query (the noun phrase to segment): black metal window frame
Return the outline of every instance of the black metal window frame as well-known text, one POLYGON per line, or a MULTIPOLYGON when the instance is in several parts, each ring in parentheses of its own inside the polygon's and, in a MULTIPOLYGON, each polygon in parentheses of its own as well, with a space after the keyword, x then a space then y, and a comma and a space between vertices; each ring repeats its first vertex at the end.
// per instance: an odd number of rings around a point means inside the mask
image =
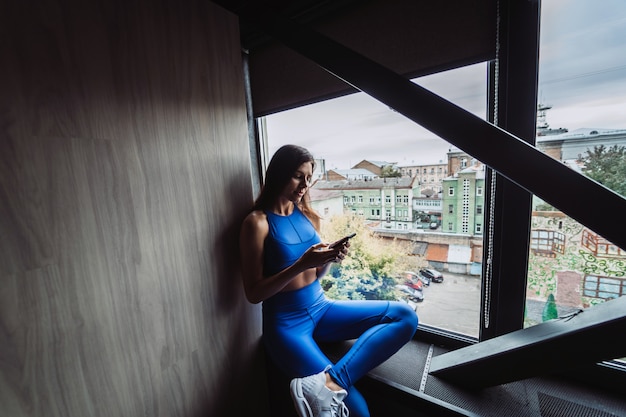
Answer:
MULTIPOLYGON (((307 28, 281 18, 267 18, 265 30, 280 41, 352 86, 387 105, 486 164, 485 203, 486 223, 484 227, 485 245, 491 249, 484 251, 481 317, 479 341, 490 339, 522 328, 528 263, 532 193, 561 210, 567 215, 621 247, 626 247, 626 224, 615 225, 608 216, 593 216, 579 202, 580 194, 616 212, 626 211, 626 200, 610 190, 559 163, 534 147, 536 119, 539 25, 539 2, 525 2, 501 0, 499 4, 497 59, 489 63, 488 122, 480 119, 372 61, 307 28), (530 163, 536 168, 530 172, 526 169, 530 163)), ((440 329, 426 328, 418 330, 418 337, 437 337, 451 345, 476 342, 440 329)))

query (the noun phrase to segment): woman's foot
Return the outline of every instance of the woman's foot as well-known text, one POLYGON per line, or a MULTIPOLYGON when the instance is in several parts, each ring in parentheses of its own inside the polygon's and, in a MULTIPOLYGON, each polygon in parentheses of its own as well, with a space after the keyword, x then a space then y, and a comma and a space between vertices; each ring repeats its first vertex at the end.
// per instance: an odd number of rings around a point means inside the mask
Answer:
POLYGON ((347 408, 342 400, 347 396, 347 392, 343 389, 336 391, 331 390, 326 386, 327 380, 326 370, 316 374, 302 378, 296 378, 291 381, 290 386, 292 398, 296 409, 300 417, 348 417, 349 413, 347 408))

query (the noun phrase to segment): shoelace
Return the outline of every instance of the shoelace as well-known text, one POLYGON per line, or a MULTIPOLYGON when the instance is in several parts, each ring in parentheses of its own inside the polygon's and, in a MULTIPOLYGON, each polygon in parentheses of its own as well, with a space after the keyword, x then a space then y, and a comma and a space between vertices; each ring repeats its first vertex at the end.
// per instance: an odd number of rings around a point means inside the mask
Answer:
POLYGON ((334 417, 334 416, 341 417, 349 417, 349 413, 348 409, 344 403, 343 402, 343 401, 338 400, 336 396, 333 396, 331 402, 331 415, 334 417))

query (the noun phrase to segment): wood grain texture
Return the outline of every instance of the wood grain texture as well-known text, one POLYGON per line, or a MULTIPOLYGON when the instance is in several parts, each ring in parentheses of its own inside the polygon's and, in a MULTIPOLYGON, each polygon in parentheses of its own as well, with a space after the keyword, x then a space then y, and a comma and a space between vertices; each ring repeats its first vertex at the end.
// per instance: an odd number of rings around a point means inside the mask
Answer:
POLYGON ((36 2, 6 2, 0 12, 0 204, 0 416, 84 417, 89 416, 197 416, 266 415, 264 380, 259 358, 260 315, 258 307, 246 303, 240 283, 237 254, 237 229, 251 202, 250 167, 237 19, 212 3, 197 1, 97 1, 45 0, 36 2), (244 388, 251 394, 246 402, 235 395, 244 388))

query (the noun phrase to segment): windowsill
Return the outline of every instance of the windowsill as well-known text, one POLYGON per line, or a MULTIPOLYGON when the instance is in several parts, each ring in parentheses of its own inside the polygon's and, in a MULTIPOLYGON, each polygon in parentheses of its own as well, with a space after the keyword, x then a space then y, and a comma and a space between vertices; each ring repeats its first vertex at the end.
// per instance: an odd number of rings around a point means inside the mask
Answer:
MULTIPOLYGON (((386 410, 404 404, 406 415, 413 415, 410 411, 420 410, 424 415, 451 416, 488 416, 545 415, 549 408, 565 409, 568 416, 585 415, 626 415, 626 401, 623 390, 624 371, 613 371, 613 377, 607 375, 611 370, 598 365, 571 375, 551 375, 531 378, 474 391, 454 385, 432 375, 423 373, 430 353, 432 357, 448 352, 446 348, 416 339, 407 344, 388 360, 373 370, 358 385, 374 409, 386 410), (596 378, 589 376, 599 372, 604 374, 596 378), (590 382, 605 382, 604 387, 590 382)), ((339 345, 325 347, 325 351, 331 359, 339 356, 350 347, 352 341, 339 345)), ((396 410, 396 416, 401 416, 405 412, 396 410)))

